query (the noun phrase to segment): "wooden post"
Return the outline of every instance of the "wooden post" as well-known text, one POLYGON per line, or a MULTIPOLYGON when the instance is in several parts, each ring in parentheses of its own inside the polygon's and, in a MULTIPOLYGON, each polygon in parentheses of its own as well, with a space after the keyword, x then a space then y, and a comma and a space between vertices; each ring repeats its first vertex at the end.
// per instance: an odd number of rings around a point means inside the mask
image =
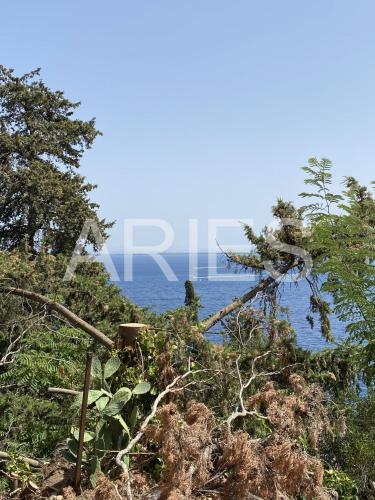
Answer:
POLYGON ((124 324, 120 324, 118 328, 117 347, 119 350, 124 349, 124 347, 134 347, 137 338, 139 333, 144 329, 148 328, 148 324, 136 323, 128 323, 124 324))
POLYGON ((74 481, 74 487, 77 494, 79 493, 80 482, 81 480, 81 469, 83 449, 85 427, 87 410, 88 394, 90 385, 91 377, 91 369, 93 353, 87 353, 84 385, 80 419, 79 437, 78 446, 77 458, 74 481))

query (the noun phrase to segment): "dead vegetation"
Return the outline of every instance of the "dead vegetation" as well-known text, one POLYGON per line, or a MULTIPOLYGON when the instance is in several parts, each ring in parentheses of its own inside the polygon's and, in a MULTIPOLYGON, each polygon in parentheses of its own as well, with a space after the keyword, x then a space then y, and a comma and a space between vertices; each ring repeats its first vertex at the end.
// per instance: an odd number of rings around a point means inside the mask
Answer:
POLYGON ((172 403, 160 408, 157 414, 157 424, 150 425, 145 436, 158 446, 160 456, 163 460, 164 465, 159 486, 161 490, 161 499, 179 500, 192 497, 194 491, 208 482, 212 468, 211 456, 212 442, 211 434, 214 426, 214 418, 209 409, 203 403, 189 403, 184 415, 179 412, 176 405, 172 403))
MULTIPOLYGON (((308 385, 300 375, 292 374, 288 380, 288 387, 279 388, 275 382, 266 382, 260 390, 245 400, 245 406, 249 414, 237 421, 237 430, 227 426, 225 420, 219 421, 211 410, 203 403, 189 402, 185 408, 180 408, 177 401, 166 403, 158 408, 154 418, 145 429, 141 444, 143 451, 152 450, 163 464, 160 476, 155 483, 145 467, 135 460, 129 472, 132 498, 139 499, 179 500, 196 498, 241 500, 247 498, 260 498, 265 500, 302 498, 311 499, 324 499, 335 498, 334 494, 323 487, 323 464, 313 453, 320 437, 331 429, 324 404, 324 394, 318 385, 308 385), (249 419, 261 418, 267 422, 269 432, 263 437, 254 436, 246 429, 249 419)), ((68 500, 76 498, 100 500, 109 499, 129 499, 129 478, 122 476, 114 481, 102 476, 96 488, 84 490, 78 498, 70 486, 65 486, 60 493, 61 498, 68 500)), ((50 479, 48 475, 39 493, 27 498, 48 498, 43 494, 50 479)))

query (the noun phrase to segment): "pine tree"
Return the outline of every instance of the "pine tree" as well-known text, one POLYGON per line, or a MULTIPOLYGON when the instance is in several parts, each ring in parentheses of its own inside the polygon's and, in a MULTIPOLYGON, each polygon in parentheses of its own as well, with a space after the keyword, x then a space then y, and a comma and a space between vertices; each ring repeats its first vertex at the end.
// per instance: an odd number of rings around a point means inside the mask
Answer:
MULTIPOLYGON (((0 66, 0 249, 16 249, 26 242, 30 251, 34 253, 46 248, 51 253, 71 253, 80 234, 84 221, 89 218, 95 222, 104 236, 111 225, 104 220, 100 220, 97 214, 98 205, 89 201, 88 195, 95 187, 76 172, 85 149, 90 148, 99 133, 95 127, 95 120, 85 121, 73 118, 73 114, 80 104, 69 101, 61 91, 53 91, 47 87, 39 77, 40 71, 36 70, 19 77, 15 76, 13 71, 0 66)), ((96 243, 90 234, 89 241, 97 249, 96 243)))

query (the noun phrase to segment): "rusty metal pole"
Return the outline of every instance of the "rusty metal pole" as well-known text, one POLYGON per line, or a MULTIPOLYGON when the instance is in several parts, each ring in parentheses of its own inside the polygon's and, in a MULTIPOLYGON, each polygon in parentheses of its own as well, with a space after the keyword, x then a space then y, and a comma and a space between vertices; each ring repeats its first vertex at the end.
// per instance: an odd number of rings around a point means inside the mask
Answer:
POLYGON ((78 447, 77 458, 74 481, 74 487, 77 494, 79 491, 81 479, 81 469, 83 448, 85 427, 87 410, 88 394, 90 385, 91 377, 91 369, 93 353, 87 353, 84 385, 80 418, 79 438, 78 447))

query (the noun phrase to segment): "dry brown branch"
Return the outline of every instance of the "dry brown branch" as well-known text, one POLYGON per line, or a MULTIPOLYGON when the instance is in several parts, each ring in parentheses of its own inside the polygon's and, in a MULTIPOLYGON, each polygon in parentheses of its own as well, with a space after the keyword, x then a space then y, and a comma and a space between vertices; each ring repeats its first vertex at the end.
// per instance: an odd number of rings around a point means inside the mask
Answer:
POLYGON ((158 410, 156 415, 157 421, 153 424, 149 425, 146 431, 146 437, 152 444, 158 446, 158 453, 163 463, 163 468, 158 485, 161 491, 161 498, 168 498, 172 499, 195 498, 194 492, 198 492, 202 487, 206 487, 213 470, 212 456, 215 446, 212 434, 215 424, 215 419, 211 410, 205 404, 190 400, 182 413, 175 403, 164 404, 158 410))

